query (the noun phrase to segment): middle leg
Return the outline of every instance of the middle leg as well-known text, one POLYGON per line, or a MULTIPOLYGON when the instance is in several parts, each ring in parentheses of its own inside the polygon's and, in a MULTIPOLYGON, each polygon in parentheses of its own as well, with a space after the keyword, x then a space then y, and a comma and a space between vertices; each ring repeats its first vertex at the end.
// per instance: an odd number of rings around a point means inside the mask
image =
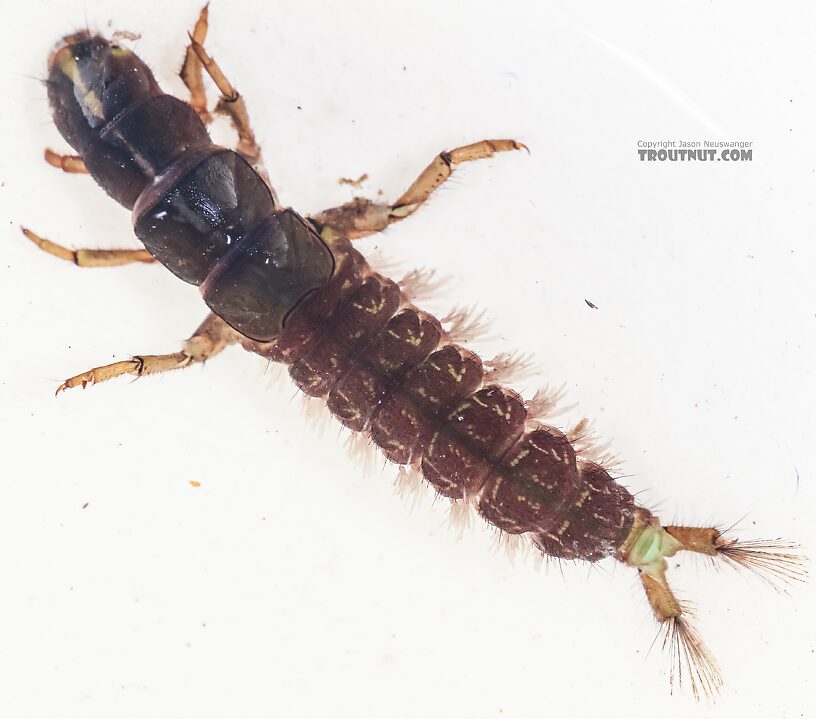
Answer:
POLYGON ((435 157, 397 201, 392 204, 379 203, 363 198, 357 198, 341 206, 325 210, 311 218, 320 224, 324 233, 339 235, 351 239, 357 239, 385 229, 389 225, 413 214, 451 175, 456 166, 465 162, 491 157, 497 152, 523 149, 527 150, 526 146, 512 139, 482 140, 482 141, 443 152, 435 157))

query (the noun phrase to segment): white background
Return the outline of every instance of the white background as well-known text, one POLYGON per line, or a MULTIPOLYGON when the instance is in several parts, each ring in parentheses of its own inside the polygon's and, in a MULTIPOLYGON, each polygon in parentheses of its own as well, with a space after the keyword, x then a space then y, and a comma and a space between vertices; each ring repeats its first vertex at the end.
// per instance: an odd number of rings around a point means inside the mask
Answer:
MULTIPOLYGON (((175 74, 199 2, 28 2, 4 6, 1 181, 0 352, 0 711, 7 717, 478 717, 613 716, 798 717, 816 714, 812 584, 779 595, 753 579, 685 557, 671 574, 680 594, 696 602, 698 624, 724 670, 726 685, 718 702, 695 705, 688 692, 669 694, 665 658, 657 646, 646 656, 656 630, 633 572, 612 562, 538 572, 530 559, 509 561, 486 527, 474 526, 460 541, 447 526, 446 507, 426 491, 414 506, 393 492, 391 465, 368 473, 343 450, 344 432, 311 428, 286 377, 273 383, 263 361, 234 348, 202 368, 52 397, 59 380, 132 353, 173 352, 206 313, 195 291, 156 266, 84 271, 39 253, 17 233, 20 222, 68 245, 134 247, 128 216, 85 177, 63 176, 40 161, 44 145, 65 149, 51 123, 41 78, 53 42, 82 25, 143 33, 136 47, 170 92, 182 92, 175 74)), ((208 46, 245 95, 282 200, 307 214, 352 198, 338 177, 371 176, 361 193, 395 198, 437 151, 486 137, 516 137, 532 149, 465 166, 419 214, 362 246, 380 248, 401 267, 436 267, 451 278, 428 307, 441 313, 456 302, 487 307, 493 339, 474 344, 486 354, 515 347, 535 353, 541 371, 516 388, 565 383, 575 409, 556 420, 561 426, 587 415, 623 459, 624 482, 668 521, 740 523, 745 537, 784 536, 814 547, 816 279, 816 133, 814 13, 809 4, 613 3, 294 2, 213 1, 208 46), (641 163, 635 150, 638 139, 747 139, 755 142, 752 164, 641 163)))

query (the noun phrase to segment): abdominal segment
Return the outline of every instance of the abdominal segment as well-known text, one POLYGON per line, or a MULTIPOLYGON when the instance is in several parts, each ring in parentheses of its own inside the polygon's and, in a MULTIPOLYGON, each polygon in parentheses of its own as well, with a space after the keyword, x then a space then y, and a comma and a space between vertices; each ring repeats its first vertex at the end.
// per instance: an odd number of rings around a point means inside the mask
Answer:
POLYGON ((488 382, 479 356, 449 340, 438 319, 406 302, 395 283, 374 272, 348 241, 334 239, 331 248, 335 258, 335 272, 329 280, 289 316, 278 339, 270 343, 245 342, 246 348, 289 366, 289 374, 304 394, 325 399, 329 410, 349 429, 366 434, 391 462, 416 468, 441 496, 469 502, 486 521, 506 533, 527 535, 538 549, 552 556, 593 561, 615 554, 629 536, 636 512, 633 496, 614 481, 603 467, 581 459, 566 436, 555 428, 542 425, 529 416, 524 400, 512 389, 488 382))

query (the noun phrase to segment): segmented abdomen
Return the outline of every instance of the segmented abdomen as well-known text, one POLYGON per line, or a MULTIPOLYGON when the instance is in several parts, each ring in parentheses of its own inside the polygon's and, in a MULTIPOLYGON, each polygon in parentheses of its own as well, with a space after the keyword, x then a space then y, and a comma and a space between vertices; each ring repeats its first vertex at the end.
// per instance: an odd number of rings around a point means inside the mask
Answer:
POLYGON ((477 355, 449 340, 437 319, 407 303, 395 283, 372 271, 360 254, 346 240, 334 240, 336 271, 329 282, 291 314, 278 340, 267 344, 247 343, 247 348, 288 365, 291 377, 305 394, 325 399, 331 412, 349 429, 366 433, 391 462, 416 468, 437 491, 448 498, 472 502, 483 519, 511 535, 529 533, 534 544, 549 555, 593 561, 614 554, 631 531, 635 507, 631 494, 618 484, 597 464, 581 461, 567 437, 557 429, 536 423, 529 415, 523 399, 510 388, 484 382, 483 364, 477 355))

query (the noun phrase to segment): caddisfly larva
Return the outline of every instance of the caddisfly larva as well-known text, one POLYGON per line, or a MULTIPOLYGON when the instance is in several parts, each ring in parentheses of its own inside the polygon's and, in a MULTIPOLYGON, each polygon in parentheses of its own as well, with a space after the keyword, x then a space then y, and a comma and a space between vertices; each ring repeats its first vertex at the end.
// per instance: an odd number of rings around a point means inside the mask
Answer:
POLYGON ((127 374, 139 376, 183 368, 210 359, 232 343, 284 365, 301 392, 325 402, 332 414, 361 441, 374 443, 399 468, 401 489, 422 480, 452 503, 457 516, 476 514, 499 531, 553 558, 594 562, 611 557, 637 571, 655 616, 662 625, 678 679, 688 679, 695 694, 714 694, 721 682, 718 666, 687 619, 688 611, 668 587, 667 559, 684 550, 757 571, 769 581, 796 579, 802 575, 801 558, 784 542, 736 542, 714 527, 666 526, 611 476, 607 448, 594 446, 589 425, 581 423, 564 433, 547 423, 558 393, 546 393, 525 398, 503 385, 530 361, 525 355, 502 354, 487 362, 459 343, 482 333, 481 318, 458 308, 440 320, 419 308, 419 295, 434 288, 427 276, 409 275, 399 284, 374 271, 352 242, 411 216, 460 164, 525 147, 512 139, 485 140, 440 153, 394 203, 358 199, 307 218, 281 205, 270 186, 243 99, 203 46, 208 25, 205 7, 191 37, 181 75, 190 92, 189 103, 163 93, 147 66, 127 47, 86 31, 66 37, 50 58, 47 86, 55 123, 77 156, 46 152, 47 162, 68 172, 90 174, 115 200, 132 211, 134 230, 144 250, 69 250, 26 229, 24 234, 46 252, 84 267, 107 267, 137 262, 160 263, 185 282, 198 286, 211 312, 177 353, 144 355, 89 370, 64 381, 57 391, 94 384, 127 374), (204 92, 204 71, 217 85, 222 98, 212 112, 229 115, 240 137, 236 151, 213 145, 205 125, 212 118, 204 92))

